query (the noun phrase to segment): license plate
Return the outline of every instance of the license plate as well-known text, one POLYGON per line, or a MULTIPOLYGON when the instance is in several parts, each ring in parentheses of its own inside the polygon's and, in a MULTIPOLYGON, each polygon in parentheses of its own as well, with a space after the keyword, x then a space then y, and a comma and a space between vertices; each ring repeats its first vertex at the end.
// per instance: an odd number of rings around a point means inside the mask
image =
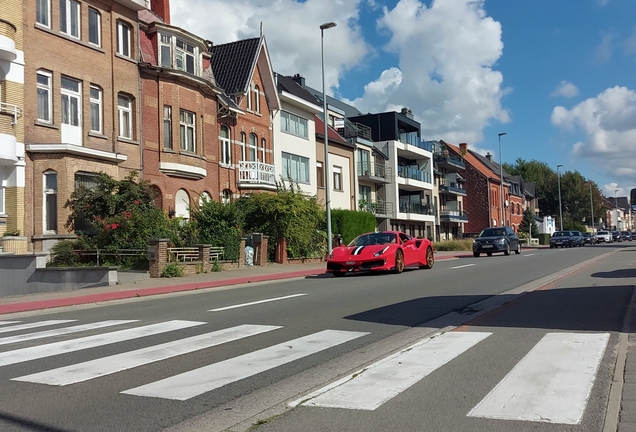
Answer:
POLYGON ((348 261, 344 263, 347 265, 355 265, 355 261, 348 261))
POLYGON ((490 245, 484 245, 481 247, 486 248, 491 248, 494 246, 490 245))

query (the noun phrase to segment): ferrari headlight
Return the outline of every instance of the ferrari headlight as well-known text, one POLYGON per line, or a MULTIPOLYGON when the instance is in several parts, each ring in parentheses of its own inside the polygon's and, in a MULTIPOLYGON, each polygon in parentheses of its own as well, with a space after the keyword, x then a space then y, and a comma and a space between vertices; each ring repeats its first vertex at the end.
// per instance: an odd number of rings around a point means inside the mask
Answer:
POLYGON ((382 250, 378 252, 377 251, 374 255, 374 257, 382 256, 381 255, 389 249, 389 246, 386 247, 382 250))

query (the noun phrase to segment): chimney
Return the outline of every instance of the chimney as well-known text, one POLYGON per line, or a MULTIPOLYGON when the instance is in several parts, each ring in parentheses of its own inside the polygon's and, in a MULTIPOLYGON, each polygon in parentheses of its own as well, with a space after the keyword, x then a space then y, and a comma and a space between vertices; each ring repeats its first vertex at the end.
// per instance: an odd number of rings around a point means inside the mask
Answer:
POLYGON ((306 86, 305 85, 305 78, 303 77, 299 74, 296 74, 291 77, 297 84, 298 84, 302 87, 306 86))
POLYGON ((170 24, 170 0, 150 0, 151 7, 151 11, 158 15, 166 24, 170 24))
POLYGON ((487 153, 485 157, 490 161, 492 162, 492 155, 489 153, 487 153))
POLYGON ((459 144, 460 152, 462 155, 466 155, 467 153, 467 143, 461 143, 459 144))

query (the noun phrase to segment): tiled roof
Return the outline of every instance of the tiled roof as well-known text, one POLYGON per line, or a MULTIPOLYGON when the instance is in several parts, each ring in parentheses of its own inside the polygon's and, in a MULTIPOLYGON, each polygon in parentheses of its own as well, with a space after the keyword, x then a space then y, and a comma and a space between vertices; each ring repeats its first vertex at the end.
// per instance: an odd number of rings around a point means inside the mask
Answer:
MULTIPOLYGON (((470 150, 467 150, 471 153, 483 164, 489 169, 490 169, 497 179, 499 177, 500 165, 484 156, 470 150)), ((502 168, 502 172, 505 179, 512 180, 512 176, 503 169, 502 168)))
POLYGON ((473 154, 469 149, 463 156, 459 148, 459 147, 443 141, 439 141, 445 144, 458 155, 463 158, 465 162, 466 162, 472 166, 484 176, 491 179, 498 179, 500 176, 494 176, 493 172, 482 164, 473 154))
POLYGON ((146 9, 142 9, 138 11, 138 17, 139 21, 146 22, 144 23, 150 24, 154 22, 164 22, 160 17, 150 10, 146 9))
POLYGON ((321 101, 317 99, 314 95, 307 90, 301 86, 294 80, 290 77, 284 76, 276 73, 276 77, 278 89, 279 92, 284 91, 315 105, 321 106, 321 101))
MULTIPOLYGON (((330 126, 328 126, 328 133, 329 141, 334 143, 341 144, 348 147, 355 148, 355 146, 347 141, 341 136, 330 126)), ((315 121, 316 135, 324 140, 324 123, 319 116, 315 115, 315 121)))
POLYGON ((211 62, 215 78, 219 86, 224 89, 227 94, 231 95, 239 93, 244 93, 248 86, 251 79, 258 52, 261 42, 261 38, 251 38, 225 44, 217 45, 213 45, 210 50, 212 57, 211 62))

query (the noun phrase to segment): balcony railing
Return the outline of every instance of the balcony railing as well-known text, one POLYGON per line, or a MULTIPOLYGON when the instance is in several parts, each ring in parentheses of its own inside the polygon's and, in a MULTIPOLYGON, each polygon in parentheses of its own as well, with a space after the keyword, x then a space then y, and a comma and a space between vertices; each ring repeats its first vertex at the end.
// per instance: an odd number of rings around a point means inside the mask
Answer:
POLYGON ((357 175, 360 176, 365 177, 382 179, 387 181, 391 180, 392 174, 392 168, 379 163, 373 162, 358 162, 357 167, 357 175))
POLYGON ((275 186, 276 184, 276 179, 274 165, 268 164, 262 162, 246 161, 239 161, 239 183, 244 184, 261 184, 275 186))
POLYGON ((436 162, 441 166, 448 167, 446 168, 465 169, 466 167, 464 162, 461 158, 441 152, 439 153, 435 153, 434 158, 435 162, 436 162))
POLYGON ((0 114, 7 114, 13 117, 12 124, 13 125, 17 124, 18 118, 22 117, 22 109, 18 106, 10 103, 0 102, 0 114))
POLYGON ((447 182, 449 183, 444 183, 440 184, 439 189, 441 192, 445 192, 459 195, 466 196, 467 195, 466 190, 460 187, 457 183, 453 182, 447 182))
POLYGON ((372 131, 370 127, 360 123, 352 122, 348 119, 344 119, 344 127, 337 130, 345 138, 352 138, 359 137, 367 140, 372 142, 372 131))
POLYGON ((359 204, 359 211, 367 211, 372 213, 379 217, 385 216, 389 217, 394 216, 393 203, 391 202, 387 202, 382 200, 366 202, 365 200, 361 200, 359 204))
POLYGON ((415 165, 409 166, 398 166, 398 176, 404 178, 418 180, 427 183, 432 183, 432 177, 429 172, 425 172, 420 170, 419 166, 415 165))
POLYGON ((424 150, 431 152, 433 151, 433 142, 429 141, 425 141, 420 138, 416 133, 412 132, 408 133, 401 133, 399 136, 399 141, 406 144, 411 145, 424 150))
POLYGON ((468 222, 468 215, 466 211, 458 210, 446 210, 442 209, 440 212, 440 219, 446 221, 468 222))
POLYGON ((402 213, 408 213, 424 215, 428 215, 435 216, 435 206, 428 204, 423 204, 400 200, 399 205, 399 211, 402 213))

